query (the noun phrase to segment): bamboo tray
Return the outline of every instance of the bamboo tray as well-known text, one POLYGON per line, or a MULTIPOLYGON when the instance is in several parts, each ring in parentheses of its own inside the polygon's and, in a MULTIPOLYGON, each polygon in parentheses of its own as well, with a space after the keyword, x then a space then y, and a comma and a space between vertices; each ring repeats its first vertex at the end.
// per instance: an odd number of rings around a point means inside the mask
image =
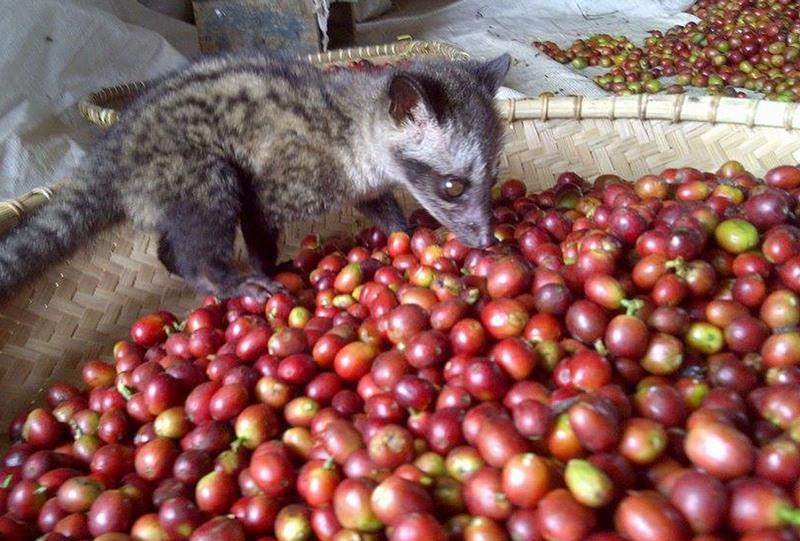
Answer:
MULTIPOLYGON (((522 178, 532 191, 553 185, 556 174, 569 169, 590 179, 610 171, 631 179, 669 167, 690 166, 713 171, 727 159, 737 159, 757 175, 777 165, 800 162, 800 108, 793 104, 742 99, 658 95, 608 98, 552 97, 497 101, 499 112, 509 123, 503 158, 504 175, 522 178)), ((108 357, 115 340, 127 338, 129 326, 138 316, 160 307, 180 314, 200 302, 178 278, 169 275, 156 258, 156 239, 121 225, 104 233, 69 260, 54 266, 0 309, 0 423, 5 423, 35 400, 41 389, 55 380, 76 381, 81 362, 96 356, 108 357)), ((284 257, 292 253, 306 232, 352 231, 364 222, 350 209, 314 221, 287 225, 282 245, 284 257)), ((0 224, 12 224, 49 197, 48 190, 41 190, 0 206, 0 224)), ((344 58, 390 59, 405 44, 339 53, 344 58)), ((86 104, 104 109, 95 95, 86 104)))

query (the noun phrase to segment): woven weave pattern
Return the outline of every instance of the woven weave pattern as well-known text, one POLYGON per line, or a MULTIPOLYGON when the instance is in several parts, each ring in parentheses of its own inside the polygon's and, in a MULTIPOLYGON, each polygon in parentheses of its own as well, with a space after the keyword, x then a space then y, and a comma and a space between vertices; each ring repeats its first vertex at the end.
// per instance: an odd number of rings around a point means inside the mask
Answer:
MULTIPOLYGON (((108 231, 70 260, 55 266, 0 310, 0 423, 6 423, 29 403, 39 389, 56 380, 77 380, 80 362, 99 355, 107 358, 115 341, 127 338, 130 324, 139 316, 160 307, 181 314, 200 302, 178 278, 170 276, 157 259, 155 238, 122 225, 108 231)), ((752 172, 761 173, 777 164, 800 162, 800 134, 779 128, 755 128, 697 123, 674 124, 664 121, 610 120, 515 120, 510 126, 503 163, 508 175, 521 177, 532 190, 552 185, 557 174, 568 169, 590 178, 611 171, 630 179, 666 168, 689 165, 712 171, 728 159, 740 159, 752 172)), ((312 231, 327 234, 356 230, 365 221, 350 208, 317 221, 288 225, 283 234, 283 257, 290 256, 306 234, 312 231)))
POLYGON ((727 160, 737 159, 750 171, 760 174, 777 165, 800 162, 800 133, 779 128, 749 128, 744 126, 716 125, 694 122, 674 124, 667 121, 609 120, 553 120, 545 122, 534 120, 517 120, 510 126, 509 138, 503 160, 503 166, 509 174, 523 179, 530 188, 540 189, 552 186, 557 175, 564 171, 573 171, 589 179, 605 173, 614 173, 631 180, 649 173, 657 173, 668 167, 692 166, 699 169, 714 171, 727 160))
POLYGON ((164 306, 182 313, 198 301, 181 280, 168 274, 157 259, 155 239, 148 235, 135 234, 128 226, 120 226, 104 233, 69 260, 53 267, 0 309, 0 391, 3 407, 0 413, 0 423, 4 423, 46 383, 58 380, 76 381, 79 377, 78 363, 91 357, 108 354, 115 341, 127 337, 130 325, 139 315, 164 306))

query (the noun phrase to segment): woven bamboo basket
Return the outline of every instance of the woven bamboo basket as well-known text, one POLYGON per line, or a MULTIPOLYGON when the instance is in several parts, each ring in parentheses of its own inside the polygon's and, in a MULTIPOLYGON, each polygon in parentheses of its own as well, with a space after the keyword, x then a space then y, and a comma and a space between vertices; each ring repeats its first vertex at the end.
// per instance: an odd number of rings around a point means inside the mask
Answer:
MULTIPOLYGON (((522 178, 532 191, 553 185, 556 174, 569 169, 590 179, 610 171, 630 179, 669 167, 690 166, 713 171, 727 159, 737 159, 757 175, 779 164, 800 162, 800 109, 796 105, 754 100, 656 95, 610 98, 550 97, 498 100, 497 107, 509 124, 503 157, 504 175, 522 178)), ((56 380, 76 381, 82 361, 98 356, 108 357, 114 341, 127 337, 129 326, 138 316, 160 307, 181 314, 199 301, 177 277, 169 275, 156 258, 156 239, 121 224, 103 234, 65 262, 54 266, 0 309, 0 423, 5 423, 35 400, 44 386, 56 380)), ((364 222, 349 208, 316 221, 287 225, 282 242, 283 256, 290 256, 306 232, 353 231, 364 222)), ((458 58, 464 53, 441 47, 422 46, 416 53, 409 53, 410 43, 319 56, 319 63, 365 57, 373 61, 390 60, 404 54, 434 54, 458 58)), ((118 89, 94 95, 81 105, 84 116, 101 125, 114 122, 116 114, 107 101, 123 97, 127 91, 118 89)), ((12 223, 49 198, 49 190, 41 190, 0 206, 0 223, 12 223)), ((403 205, 412 206, 407 197, 403 205)))

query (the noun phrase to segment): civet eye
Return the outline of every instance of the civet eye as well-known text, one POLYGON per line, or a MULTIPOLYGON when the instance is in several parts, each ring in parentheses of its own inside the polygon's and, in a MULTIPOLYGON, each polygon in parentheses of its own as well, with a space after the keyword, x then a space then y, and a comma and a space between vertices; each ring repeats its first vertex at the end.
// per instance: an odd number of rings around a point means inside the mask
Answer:
POLYGON ((449 178, 444 181, 442 186, 444 192, 447 197, 452 198, 456 198, 463 194, 465 190, 466 186, 464 182, 457 179, 449 178))

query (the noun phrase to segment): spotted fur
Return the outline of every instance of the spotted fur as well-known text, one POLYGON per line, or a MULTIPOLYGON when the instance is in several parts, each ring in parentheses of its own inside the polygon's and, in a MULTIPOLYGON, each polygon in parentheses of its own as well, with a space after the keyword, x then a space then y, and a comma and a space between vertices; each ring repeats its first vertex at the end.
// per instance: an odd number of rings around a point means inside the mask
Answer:
POLYGON ((94 233, 113 223, 127 219, 139 228, 160 234, 159 258, 170 271, 181 276, 198 292, 227 296, 245 294, 263 298, 281 289, 268 275, 276 266, 278 232, 282 223, 316 216, 352 204, 384 230, 406 229, 406 220, 389 190, 402 184, 432 215, 471 245, 481 246, 490 243, 489 192, 494 179, 502 129, 492 99, 510 65, 508 54, 487 63, 470 62, 418 61, 407 67, 376 73, 347 72, 325 73, 312 65, 275 55, 250 53, 204 59, 166 76, 120 114, 119 122, 99 141, 72 182, 59 189, 54 199, 0 240, 0 296, 8 294, 47 265, 66 256, 94 233), (241 228, 253 269, 243 274, 231 264, 236 227, 241 228), (441 193, 443 182, 454 177, 467 188, 456 200, 441 193))

